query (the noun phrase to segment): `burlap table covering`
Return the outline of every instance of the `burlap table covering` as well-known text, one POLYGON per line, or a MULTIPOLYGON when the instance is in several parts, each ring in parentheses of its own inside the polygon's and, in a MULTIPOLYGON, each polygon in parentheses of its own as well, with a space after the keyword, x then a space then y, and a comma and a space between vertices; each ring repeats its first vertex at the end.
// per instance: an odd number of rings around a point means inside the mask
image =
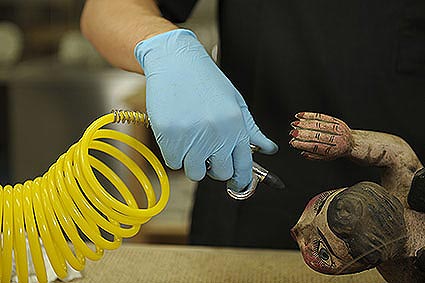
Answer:
POLYGON ((84 278, 72 282, 79 283, 95 283, 147 282, 151 283, 160 282, 186 283, 191 282, 268 282, 307 283, 357 283, 378 283, 385 282, 376 270, 367 271, 356 275, 330 276, 318 274, 307 267, 298 251, 218 248, 203 247, 129 244, 125 244, 117 250, 106 252, 104 257, 98 262, 88 261, 84 273, 84 278))

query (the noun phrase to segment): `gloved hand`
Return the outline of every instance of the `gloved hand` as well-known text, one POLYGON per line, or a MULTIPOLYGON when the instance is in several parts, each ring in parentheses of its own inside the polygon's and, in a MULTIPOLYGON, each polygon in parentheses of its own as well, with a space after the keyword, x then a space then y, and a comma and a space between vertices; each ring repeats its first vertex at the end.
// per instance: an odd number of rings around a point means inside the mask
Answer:
POLYGON ((272 154, 276 152, 278 148, 276 144, 264 136, 255 123, 242 97, 232 84, 215 64, 192 32, 188 30, 179 29, 160 34, 139 43, 135 46, 135 55, 145 73, 147 82, 146 104, 153 131, 167 166, 173 169, 179 169, 184 165, 185 174, 191 179, 197 181, 203 179, 206 173, 205 163, 208 158, 211 168, 207 174, 214 179, 223 181, 228 180, 227 186, 235 191, 240 191, 248 185, 252 178, 252 157, 249 144, 258 145, 263 153, 272 154))

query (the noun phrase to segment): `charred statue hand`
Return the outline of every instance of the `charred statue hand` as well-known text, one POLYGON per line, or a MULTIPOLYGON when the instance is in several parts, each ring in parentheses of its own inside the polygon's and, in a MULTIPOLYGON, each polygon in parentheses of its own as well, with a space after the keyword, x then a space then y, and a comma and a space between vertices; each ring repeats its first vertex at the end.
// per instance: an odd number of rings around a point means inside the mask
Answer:
POLYGON ((350 128, 342 121, 336 118, 324 114, 307 112, 302 112, 295 115, 298 120, 291 123, 291 124, 294 129, 290 132, 291 138, 290 145, 302 151, 301 155, 309 159, 324 160, 332 160, 347 155, 353 145, 353 138, 350 128))

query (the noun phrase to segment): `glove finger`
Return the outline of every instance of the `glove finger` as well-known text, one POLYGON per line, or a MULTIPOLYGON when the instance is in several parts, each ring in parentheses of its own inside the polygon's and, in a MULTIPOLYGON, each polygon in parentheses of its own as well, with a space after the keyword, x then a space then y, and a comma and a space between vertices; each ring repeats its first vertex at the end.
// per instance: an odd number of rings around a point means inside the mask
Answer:
POLYGON ((234 173, 233 166, 233 162, 230 154, 222 154, 218 153, 213 155, 208 158, 210 166, 211 166, 209 172, 208 170, 208 175, 212 178, 216 180, 223 181, 229 180, 233 175, 234 173))
POLYGON ((251 135, 250 133, 250 143, 259 147, 260 148, 259 152, 266 154, 273 154, 277 152, 278 151, 278 147, 276 143, 275 143, 264 135, 259 129, 255 134, 251 135))
POLYGON ((273 154, 277 152, 278 150, 278 146, 271 140, 264 135, 256 124, 254 120, 247 107, 242 107, 241 109, 245 121, 248 134, 250 139, 250 143, 259 147, 260 147, 260 152, 266 154, 273 154))
POLYGON ((235 148, 232 154, 233 159, 233 163, 234 173, 232 179, 227 182, 227 187, 233 190, 238 192, 243 190, 250 183, 252 179, 252 165, 253 167, 251 150, 249 144, 248 139, 244 139, 246 140, 240 142, 235 148))
POLYGON ((194 181, 199 181, 203 179, 205 177, 206 173, 206 165, 205 163, 207 158, 202 155, 201 155, 196 151, 192 150, 188 152, 188 153, 184 159, 184 168, 186 176, 190 179, 194 181))
MULTIPOLYGON (((159 129, 158 124, 153 122, 154 119, 151 119, 151 127, 155 137, 156 142, 158 144, 166 166, 173 170, 178 170, 182 168, 183 158, 187 151, 187 147, 184 140, 179 139, 175 139, 171 140, 164 135, 163 131, 171 132, 171 136, 179 135, 178 131, 181 128, 175 127, 170 129, 164 128, 159 129)), ((153 118, 153 115, 149 116, 153 118)))
POLYGON ((176 154, 170 153, 172 152, 168 153, 167 151, 163 151, 161 148, 162 155, 164 159, 166 166, 173 170, 178 170, 182 168, 183 160, 183 158, 175 155, 176 154))
POLYGON ((175 151, 167 149, 167 147, 163 144, 159 142, 158 143, 166 166, 173 170, 178 170, 182 168, 183 158, 181 151, 180 153, 179 153, 175 151))

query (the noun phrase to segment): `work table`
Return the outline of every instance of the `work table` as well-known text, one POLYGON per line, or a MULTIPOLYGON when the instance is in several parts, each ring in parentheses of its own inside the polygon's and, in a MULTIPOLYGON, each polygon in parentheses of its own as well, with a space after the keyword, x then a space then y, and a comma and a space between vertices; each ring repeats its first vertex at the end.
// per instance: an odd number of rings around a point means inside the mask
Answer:
POLYGON ((299 251, 279 250, 249 249, 185 246, 156 245, 140 244, 124 244, 116 251, 106 251, 104 257, 98 262, 88 261, 84 272, 84 278, 72 282, 79 283, 105 283, 112 282, 116 283, 145 282, 153 283, 160 282, 186 283, 191 282, 274 282, 297 283, 346 283, 366 282, 377 283, 385 282, 375 269, 358 274, 352 275, 334 276, 322 275, 311 270, 304 263, 299 251))

